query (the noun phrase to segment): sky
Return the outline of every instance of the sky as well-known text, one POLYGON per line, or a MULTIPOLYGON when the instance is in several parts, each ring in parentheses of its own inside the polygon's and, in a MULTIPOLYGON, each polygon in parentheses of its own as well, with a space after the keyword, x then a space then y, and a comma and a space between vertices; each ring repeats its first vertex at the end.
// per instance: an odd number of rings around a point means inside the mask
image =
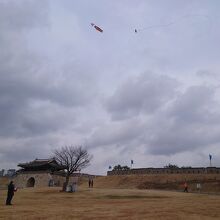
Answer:
POLYGON ((106 174, 109 167, 119 164, 130 166, 130 160, 134 161, 133 167, 162 167, 170 163, 180 166, 209 167, 209 154, 213 155, 212 166, 220 166, 220 48, 219 44, 220 34, 220 1, 216 0, 113 0, 84 0, 80 1, 64 0, 47 0, 43 1, 33 0, 0 0, 0 164, 0 169, 18 168, 17 163, 31 161, 37 158, 50 158, 54 150, 66 146, 84 146, 93 157, 91 164, 84 172, 95 174, 106 174), (98 32, 91 26, 91 22, 103 28, 103 33, 98 32))

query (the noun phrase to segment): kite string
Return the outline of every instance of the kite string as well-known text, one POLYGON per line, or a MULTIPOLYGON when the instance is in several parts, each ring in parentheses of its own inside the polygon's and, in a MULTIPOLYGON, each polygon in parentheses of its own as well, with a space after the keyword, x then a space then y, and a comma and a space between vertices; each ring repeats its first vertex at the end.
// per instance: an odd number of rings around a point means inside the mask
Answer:
POLYGON ((192 15, 188 14, 190 15, 185 15, 178 18, 174 21, 172 21, 168 23, 164 24, 152 25, 144 28, 138 29, 136 30, 140 31, 154 28, 161 27, 167 27, 175 24, 186 18, 191 17, 204 17, 209 20, 211 19, 206 15, 196 14, 190 14, 192 15))

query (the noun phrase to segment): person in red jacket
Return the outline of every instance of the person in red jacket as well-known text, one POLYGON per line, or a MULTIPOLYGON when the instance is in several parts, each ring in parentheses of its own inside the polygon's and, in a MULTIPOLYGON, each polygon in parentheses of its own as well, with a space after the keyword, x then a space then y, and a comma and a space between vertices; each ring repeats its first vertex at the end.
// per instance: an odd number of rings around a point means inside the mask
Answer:
POLYGON ((184 192, 188 192, 188 185, 186 181, 184 184, 184 192))

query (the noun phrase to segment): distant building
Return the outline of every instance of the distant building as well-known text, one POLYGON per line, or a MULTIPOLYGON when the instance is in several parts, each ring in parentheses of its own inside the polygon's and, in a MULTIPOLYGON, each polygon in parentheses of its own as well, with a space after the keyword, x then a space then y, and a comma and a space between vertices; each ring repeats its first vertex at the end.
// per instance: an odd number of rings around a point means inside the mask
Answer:
MULTIPOLYGON (((56 186, 62 186, 65 181, 65 173, 64 169, 67 168, 58 164, 55 159, 34 159, 36 160, 26 163, 21 163, 17 165, 22 168, 16 172, 16 175, 14 179, 15 185, 18 187, 35 187, 56 186)), ((71 177, 70 179, 70 183, 75 181, 76 182, 77 177, 71 177)))
POLYGON ((8 171, 7 169, 7 173, 6 176, 11 177, 12 177, 16 174, 16 170, 14 169, 9 169, 8 171))
POLYGON ((5 174, 5 170, 3 168, 0 172, 0 177, 4 176, 5 174))

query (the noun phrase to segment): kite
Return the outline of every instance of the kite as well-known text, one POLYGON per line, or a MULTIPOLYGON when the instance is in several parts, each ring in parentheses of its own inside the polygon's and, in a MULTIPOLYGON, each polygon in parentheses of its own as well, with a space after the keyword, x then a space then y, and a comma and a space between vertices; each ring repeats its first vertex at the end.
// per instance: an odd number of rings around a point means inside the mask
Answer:
POLYGON ((92 26, 98 31, 102 33, 104 31, 102 29, 93 23, 91 23, 91 27, 92 26))

